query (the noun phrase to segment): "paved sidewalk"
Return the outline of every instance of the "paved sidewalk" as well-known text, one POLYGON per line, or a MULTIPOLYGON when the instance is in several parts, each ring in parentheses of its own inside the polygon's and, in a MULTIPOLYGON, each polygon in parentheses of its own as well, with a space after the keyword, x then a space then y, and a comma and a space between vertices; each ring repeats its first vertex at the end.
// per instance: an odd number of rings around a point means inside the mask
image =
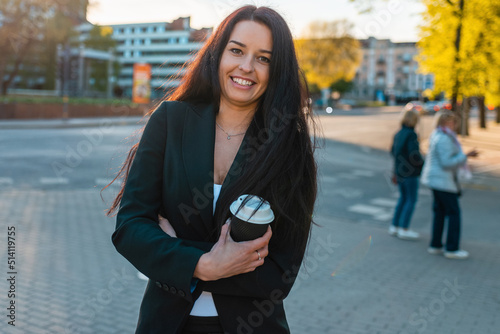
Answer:
MULTIPOLYGON (((386 165, 390 164, 386 151, 369 148, 379 144, 373 138, 357 145, 327 140, 320 159, 321 185, 314 219, 320 226, 314 227, 306 258, 297 282, 284 304, 293 334, 472 334, 495 334, 500 326, 500 243, 499 215, 500 178, 489 172, 476 173, 477 186, 469 185, 461 201, 463 213, 463 248, 471 252, 471 258, 465 261, 452 260, 427 254, 431 217, 431 195, 422 192, 411 226, 423 236, 415 243, 401 240, 387 235, 388 221, 361 214, 344 215, 331 204, 344 203, 347 208, 356 196, 367 202, 377 200, 379 204, 390 206, 398 192, 386 183, 386 165)), ((101 200, 99 190, 73 186, 36 189, 30 188, 0 187, 0 230, 6 242, 9 227, 15 227, 15 299, 7 296, 10 289, 7 244, 2 242, 1 255, 0 304, 1 312, 0 334, 125 334, 134 332, 139 307, 146 282, 138 278, 136 270, 116 252, 109 239, 114 228, 114 219, 105 217, 104 211, 117 189, 112 187, 103 193, 106 203, 101 200), (9 300, 16 300, 16 327, 8 325, 9 300)), ((491 130, 499 126, 489 125, 488 134, 480 133, 471 135, 480 151, 495 154, 495 148, 486 146, 500 142, 500 134, 491 130)), ((373 135, 380 140, 392 120, 373 122, 370 131, 380 131, 373 135)), ((365 125, 360 118, 354 125, 350 119, 350 132, 365 125)), ((326 126, 325 134, 335 135, 335 131, 326 126)), ((342 139, 351 139, 346 130, 342 139)), ((329 126, 341 126, 340 120, 329 126)))
POLYGON ((0 129, 36 129, 59 128, 69 128, 90 127, 94 127, 114 125, 133 125, 147 122, 145 117, 109 117, 107 118, 78 118, 56 119, 40 119, 18 120, 0 120, 0 129))

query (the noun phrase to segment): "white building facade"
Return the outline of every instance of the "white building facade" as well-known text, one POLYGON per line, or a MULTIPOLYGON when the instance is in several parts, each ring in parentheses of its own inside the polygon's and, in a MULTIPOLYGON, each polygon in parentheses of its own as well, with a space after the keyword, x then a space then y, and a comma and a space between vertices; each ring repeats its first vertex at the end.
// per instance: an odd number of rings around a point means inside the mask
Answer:
POLYGON ((117 42, 116 55, 121 67, 119 76, 116 80, 116 85, 122 89, 125 96, 132 96, 133 69, 134 63, 146 63, 152 66, 151 88, 151 98, 158 98, 165 95, 169 88, 177 86, 183 73, 181 68, 185 63, 190 61, 213 31, 210 27, 198 30, 190 28, 190 17, 184 17, 171 22, 121 24, 111 25, 113 32, 112 36, 117 42))

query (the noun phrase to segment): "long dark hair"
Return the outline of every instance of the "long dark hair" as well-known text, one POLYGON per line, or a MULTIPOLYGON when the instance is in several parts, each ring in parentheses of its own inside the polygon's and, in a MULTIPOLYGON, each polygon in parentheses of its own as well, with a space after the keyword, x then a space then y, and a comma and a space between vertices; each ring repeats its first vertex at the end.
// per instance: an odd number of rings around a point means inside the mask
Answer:
MULTIPOLYGON (((217 224, 217 232, 230 214, 229 206, 240 194, 252 194, 260 196, 270 202, 275 213, 276 218, 272 225, 275 243, 292 241, 296 246, 297 256, 305 250, 312 221, 313 210, 317 192, 317 168, 314 156, 316 126, 312 116, 309 95, 305 79, 299 69, 292 35, 284 19, 275 11, 266 7, 245 6, 235 11, 226 18, 208 40, 195 59, 188 67, 180 85, 169 95, 168 100, 213 103, 217 113, 221 94, 218 74, 220 59, 236 23, 247 20, 254 21, 270 28, 273 40, 273 55, 270 62, 268 86, 266 91, 261 98, 256 112, 245 137, 244 159, 241 168, 241 174, 219 198, 214 220, 217 224)), ((126 178, 137 148, 136 144, 130 151, 128 156, 118 175, 126 178)), ((108 215, 116 211, 119 206, 123 192, 123 187, 108 212, 108 215)))

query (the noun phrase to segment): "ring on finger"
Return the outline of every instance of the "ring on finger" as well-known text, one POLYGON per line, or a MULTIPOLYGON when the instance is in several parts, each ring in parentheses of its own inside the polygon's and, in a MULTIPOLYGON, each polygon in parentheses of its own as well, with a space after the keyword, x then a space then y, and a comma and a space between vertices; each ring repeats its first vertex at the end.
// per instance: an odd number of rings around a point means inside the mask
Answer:
POLYGON ((261 256, 259 252, 259 251, 256 250, 256 251, 258 255, 258 259, 259 261, 262 260, 261 256))

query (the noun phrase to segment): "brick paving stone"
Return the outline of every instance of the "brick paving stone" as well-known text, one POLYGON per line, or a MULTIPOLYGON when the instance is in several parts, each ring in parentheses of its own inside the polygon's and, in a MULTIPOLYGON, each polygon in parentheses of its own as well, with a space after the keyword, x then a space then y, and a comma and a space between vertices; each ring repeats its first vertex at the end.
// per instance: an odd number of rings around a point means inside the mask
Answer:
MULTIPOLYGON (((307 255, 296 284, 285 302, 285 307, 292 332, 297 334, 350 333, 412 334, 417 333, 443 334, 497 333, 500 323, 500 281, 500 265, 497 227, 489 212, 474 211, 474 205, 464 203, 464 247, 472 253, 468 261, 452 261, 440 256, 430 256, 426 251, 430 228, 430 210, 413 223, 421 228, 422 239, 413 243, 387 236, 386 224, 361 219, 357 220, 339 217, 328 211, 328 198, 321 198, 315 216, 321 227, 314 227, 307 255), (443 299, 442 292, 446 289, 447 298, 443 299), (455 282, 460 287, 453 293, 455 282)), ((0 190, 0 232, 5 233, 7 226, 16 225, 18 273, 16 302, 18 303, 16 328, 7 325, 4 319, 0 324, 0 333, 45 334, 103 334, 134 333, 139 307, 146 283, 137 278, 137 271, 115 251, 110 239, 114 226, 114 220, 103 215, 104 205, 96 189, 27 189, 0 190), (111 291, 107 286, 116 277, 124 289, 111 291)), ((469 189, 469 198, 484 199, 488 196, 498 196, 498 191, 492 194, 469 189)), ((5 301, 4 292, 8 287, 6 279, 0 280, 1 302, 5 301)), ((4 249, 0 253, 0 263, 6 263, 6 255, 4 249)), ((421 208, 429 207, 429 199, 421 199, 421 208)))

